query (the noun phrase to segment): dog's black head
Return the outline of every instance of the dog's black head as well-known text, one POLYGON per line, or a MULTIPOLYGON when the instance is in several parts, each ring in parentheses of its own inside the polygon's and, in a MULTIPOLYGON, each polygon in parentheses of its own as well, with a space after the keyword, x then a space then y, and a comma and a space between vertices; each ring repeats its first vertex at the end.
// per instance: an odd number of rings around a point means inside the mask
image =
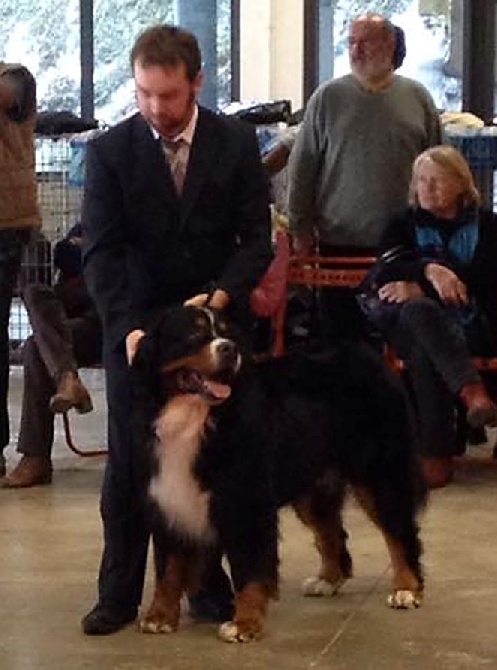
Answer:
POLYGON ((133 370, 140 376, 157 400, 161 401, 173 395, 189 393, 202 395, 210 404, 218 404, 230 396, 232 383, 241 366, 242 355, 238 341, 238 335, 233 327, 219 311, 203 307, 179 306, 165 309, 147 330, 145 335, 140 342, 133 363, 133 370))

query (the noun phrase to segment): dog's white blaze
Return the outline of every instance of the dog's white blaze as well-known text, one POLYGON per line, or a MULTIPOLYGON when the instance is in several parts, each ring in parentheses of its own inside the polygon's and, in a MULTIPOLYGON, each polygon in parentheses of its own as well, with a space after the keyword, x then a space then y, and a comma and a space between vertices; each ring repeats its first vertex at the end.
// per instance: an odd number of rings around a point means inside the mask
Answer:
POLYGON ((169 524, 181 533, 203 542, 210 542, 214 540, 214 531, 210 523, 209 514, 210 493, 201 490, 193 472, 193 467, 200 445, 209 411, 209 406, 199 395, 181 395, 171 400, 156 421, 157 446, 156 451, 159 463, 158 472, 151 480, 149 491, 150 495, 164 513, 169 524))
MULTIPOLYGON (((219 362, 219 352, 222 348, 223 343, 232 341, 227 338, 217 337, 209 344, 211 355, 213 360, 217 363, 219 362)), ((233 370, 237 373, 241 365, 241 356, 238 352, 236 363, 233 370)))
POLYGON ((211 331, 213 335, 217 335, 217 332, 215 326, 215 321, 213 312, 208 308, 203 307, 205 308, 200 308, 204 313, 207 317, 211 325, 211 331))
MULTIPOLYGON (((219 347, 222 343, 227 342, 231 342, 231 340, 227 338, 221 337, 216 327, 215 317, 213 313, 210 309, 206 308, 201 308, 207 317, 211 325, 211 332, 214 338, 210 344, 210 350, 214 361, 218 363, 219 353, 219 347)), ((237 372, 241 365, 241 356, 238 352, 237 359, 235 368, 235 372, 237 372)))

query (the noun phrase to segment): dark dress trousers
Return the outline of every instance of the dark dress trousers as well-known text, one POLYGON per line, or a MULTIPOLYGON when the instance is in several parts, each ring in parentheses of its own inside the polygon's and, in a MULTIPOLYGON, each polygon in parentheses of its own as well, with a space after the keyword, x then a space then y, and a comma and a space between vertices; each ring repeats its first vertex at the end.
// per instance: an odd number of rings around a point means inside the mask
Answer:
POLYGON ((385 335, 406 362, 406 378, 413 404, 419 451, 425 456, 438 457, 451 456, 464 446, 457 444, 457 425, 454 420, 458 391, 466 383, 478 381, 479 376, 468 355, 468 350, 475 355, 494 355, 497 345, 497 273, 495 269, 497 254, 497 217, 493 212, 481 210, 471 215, 478 221, 478 239, 471 259, 464 264, 449 255, 450 241, 463 219, 450 222, 417 207, 412 207, 392 218, 386 229, 380 247, 380 253, 399 246, 407 250, 418 250, 422 261, 406 260, 397 264, 398 277, 418 282, 426 293, 425 297, 404 302, 397 315, 384 330, 385 335), (424 276, 424 267, 430 258, 434 261, 445 258, 452 261, 449 265, 466 285, 470 296, 486 319, 473 321, 474 329, 463 325, 461 319, 443 308, 424 276), (442 246, 438 249, 422 249, 417 242, 416 228, 437 229, 444 233, 442 246))
POLYGON ((243 122, 200 108, 190 153, 187 173, 181 197, 177 195, 163 149, 140 113, 132 116, 88 144, 83 212, 83 253, 85 277, 103 324, 104 340, 104 361, 107 385, 109 454, 103 483, 101 507, 104 529, 104 548, 99 577, 99 603, 133 614, 141 601, 149 532, 146 521, 146 468, 143 444, 132 438, 132 387, 125 355, 125 337, 134 328, 146 327, 147 321, 159 307, 183 301, 213 284, 230 294, 235 311, 242 314, 250 292, 262 276, 272 257, 267 185, 260 160, 254 129, 243 122))
POLYGON ((92 365, 101 361, 102 338, 100 321, 83 280, 81 252, 81 225, 78 223, 71 227, 65 236, 54 245, 53 254, 57 276, 53 287, 37 283, 27 284, 23 290, 23 300, 27 310, 33 334, 27 338, 22 348, 24 385, 21 417, 17 450, 22 454, 50 459, 54 437, 54 415, 50 409, 49 402, 56 389, 58 380, 64 372, 77 371, 78 367, 92 365))

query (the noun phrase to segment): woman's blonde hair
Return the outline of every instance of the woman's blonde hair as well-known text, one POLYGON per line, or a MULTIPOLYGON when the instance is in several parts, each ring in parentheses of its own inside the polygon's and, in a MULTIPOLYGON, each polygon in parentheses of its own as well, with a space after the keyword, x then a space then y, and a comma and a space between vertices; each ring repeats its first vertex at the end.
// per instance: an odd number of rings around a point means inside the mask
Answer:
POLYGON ((465 158, 458 150, 449 145, 439 145, 427 149, 416 158, 413 164, 412 176, 409 189, 409 203, 414 206, 419 204, 417 193, 417 171, 419 167, 424 161, 429 160, 442 168, 461 184, 461 200, 460 205, 461 209, 468 207, 475 207, 479 205, 481 201, 480 195, 474 181, 473 175, 465 158))

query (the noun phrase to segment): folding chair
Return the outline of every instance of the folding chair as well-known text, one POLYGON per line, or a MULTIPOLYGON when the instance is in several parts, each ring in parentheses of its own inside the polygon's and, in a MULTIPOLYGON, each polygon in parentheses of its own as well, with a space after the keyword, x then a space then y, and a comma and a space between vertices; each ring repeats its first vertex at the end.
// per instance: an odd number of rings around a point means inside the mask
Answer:
MULTIPOLYGON (((67 447, 76 454, 82 457, 90 457, 101 456, 107 454, 108 450, 102 447, 85 449, 76 445, 71 428, 69 412, 62 413, 62 418, 65 440, 67 447)), ((98 370, 103 368, 99 363, 87 368, 98 370)))
MULTIPOLYGON (((304 286, 316 290, 322 287, 343 287, 354 288, 360 283, 376 259, 372 256, 359 256, 355 257, 343 256, 327 256, 313 255, 301 256, 293 255, 288 258, 287 274, 286 297, 290 286, 304 286)), ((285 350, 285 326, 287 303, 286 298, 281 307, 281 311, 274 320, 275 328, 275 340, 273 353, 278 356, 283 354, 285 350)))

